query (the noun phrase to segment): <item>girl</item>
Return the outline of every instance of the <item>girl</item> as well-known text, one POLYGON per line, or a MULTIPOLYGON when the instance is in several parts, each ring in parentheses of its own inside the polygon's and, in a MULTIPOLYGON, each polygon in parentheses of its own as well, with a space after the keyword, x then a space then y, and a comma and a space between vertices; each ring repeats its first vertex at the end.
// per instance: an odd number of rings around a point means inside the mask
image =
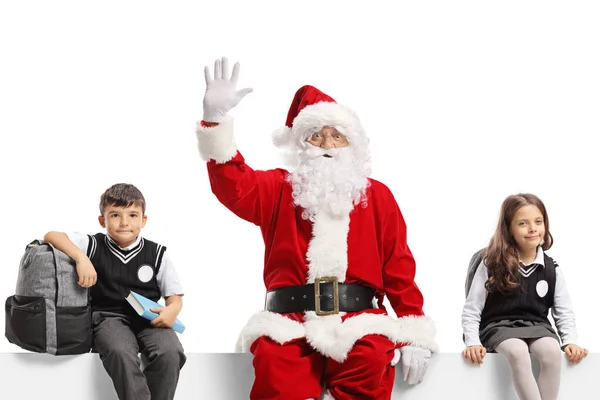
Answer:
POLYGON ((463 333, 466 347, 462 355, 472 363, 481 365, 486 352, 496 352, 507 357, 516 391, 521 400, 556 400, 558 395, 561 363, 561 349, 565 352, 570 363, 579 362, 589 351, 576 345, 576 335, 575 318, 561 269, 544 251, 553 245, 546 208, 539 198, 531 194, 518 194, 507 197, 503 202, 496 231, 483 254, 483 259, 476 272, 462 312, 463 333), (537 385, 531 367, 530 352, 540 361, 540 372, 537 385), (547 317, 550 309, 558 331, 558 336, 547 317), (563 347, 559 343, 559 334, 563 347))

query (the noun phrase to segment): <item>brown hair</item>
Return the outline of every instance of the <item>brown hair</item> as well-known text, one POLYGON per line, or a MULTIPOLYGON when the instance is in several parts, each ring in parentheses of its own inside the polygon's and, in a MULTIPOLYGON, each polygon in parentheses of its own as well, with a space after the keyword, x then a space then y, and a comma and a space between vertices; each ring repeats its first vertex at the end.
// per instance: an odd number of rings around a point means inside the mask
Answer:
POLYGON ((132 184, 118 183, 107 189, 101 196, 99 206, 101 215, 104 215, 105 209, 110 205, 121 207, 128 207, 132 205, 136 205, 141 207, 144 214, 145 214, 146 203, 143 195, 139 189, 132 184))
POLYGON ((496 231, 491 239, 489 244, 484 253, 484 260, 488 270, 488 279, 485 284, 486 289, 490 292, 496 291, 503 292, 507 292, 514 289, 520 285, 520 276, 518 272, 519 262, 519 256, 517 246, 510 232, 510 226, 515 213, 522 207, 528 205, 533 205, 537 207, 543 215, 545 230, 542 246, 542 250, 547 250, 553 245, 553 238, 550 232, 549 221, 546 209, 543 203, 537 196, 527 193, 522 193, 514 195, 508 196, 502 204, 496 231))

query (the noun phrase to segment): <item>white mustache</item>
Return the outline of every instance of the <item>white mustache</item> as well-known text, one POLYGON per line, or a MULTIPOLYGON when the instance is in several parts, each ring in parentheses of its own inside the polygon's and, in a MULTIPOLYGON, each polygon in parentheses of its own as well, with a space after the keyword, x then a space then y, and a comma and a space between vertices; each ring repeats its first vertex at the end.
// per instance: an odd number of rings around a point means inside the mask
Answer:
POLYGON ((325 149, 317 147, 312 147, 304 150, 303 155, 305 159, 315 159, 319 157, 335 158, 339 158, 339 157, 344 149, 335 149, 337 148, 329 149, 325 149))

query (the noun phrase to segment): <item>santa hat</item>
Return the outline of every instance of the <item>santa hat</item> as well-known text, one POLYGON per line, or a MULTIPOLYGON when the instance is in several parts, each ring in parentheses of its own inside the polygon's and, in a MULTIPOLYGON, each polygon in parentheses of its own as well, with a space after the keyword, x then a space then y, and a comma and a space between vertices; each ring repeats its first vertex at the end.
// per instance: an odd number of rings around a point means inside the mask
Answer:
POLYGON ((351 143, 361 138, 366 138, 363 128, 355 112, 346 106, 338 104, 334 99, 313 86, 305 85, 296 92, 288 113, 285 125, 273 132, 272 139, 276 147, 288 147, 306 140, 314 133, 319 131, 325 126, 340 127, 351 143))

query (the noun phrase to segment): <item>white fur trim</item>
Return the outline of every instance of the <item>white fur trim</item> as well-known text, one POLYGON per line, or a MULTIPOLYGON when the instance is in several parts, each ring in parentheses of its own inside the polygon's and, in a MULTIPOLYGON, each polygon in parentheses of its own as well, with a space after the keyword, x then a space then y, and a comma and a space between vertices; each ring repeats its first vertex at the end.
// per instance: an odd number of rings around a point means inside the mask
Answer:
POLYGON ((333 396, 332 397, 329 390, 327 390, 324 394, 322 398, 322 400, 335 400, 333 396))
POLYGON ((428 349, 434 353, 438 352, 438 347, 435 341, 435 327, 431 319, 425 316, 409 316, 396 319, 384 314, 376 314, 364 313, 347 319, 342 322, 342 317, 345 313, 327 316, 318 316, 313 311, 305 313, 304 324, 292 320, 282 315, 266 311, 261 311, 251 317, 239 336, 236 345, 236 352, 248 353, 251 346, 255 340, 262 336, 267 336, 279 344, 283 344, 294 339, 305 337, 308 343, 318 352, 339 362, 343 362, 353 347, 356 341, 367 335, 374 334, 383 335, 396 344, 405 342, 411 345, 428 349))
POLYGON ((406 342, 413 346, 429 349, 432 353, 436 353, 439 351, 438 346, 435 340, 436 328, 432 319, 426 316, 404 316, 406 317, 399 318, 396 323, 398 326, 398 335, 396 339, 397 343, 406 342))
POLYGON ((298 322, 279 314, 267 311, 261 311, 251 317, 239 336, 236 345, 236 352, 242 352, 247 353, 255 340, 262 336, 268 336, 277 343, 282 344, 291 340, 304 337, 305 335, 305 329, 303 325, 298 322))
POLYGON ((398 319, 382 314, 376 314, 364 313, 347 319, 341 322, 341 316, 327 316, 319 317, 313 312, 307 312, 305 317, 306 339, 309 344, 322 354, 340 362, 344 362, 357 340, 367 335, 374 334, 383 335, 396 344, 406 342, 414 346, 426 348, 433 352, 437 352, 437 345, 434 340, 435 330, 431 321, 428 317, 405 317, 398 319))
POLYGON ((305 321, 304 325, 306 330, 306 339, 310 346, 322 354, 332 358, 339 362, 344 361, 354 342, 350 343, 350 345, 339 338, 341 328, 343 324, 340 315, 319 316, 313 311, 305 312, 305 321))
POLYGON ((316 214, 312 230, 312 238, 309 243, 306 256, 309 263, 308 268, 308 276, 307 283, 313 283, 316 277, 336 276, 340 282, 344 282, 346 278, 347 264, 347 238, 349 229, 350 217, 346 215, 339 217, 331 215, 326 208, 316 214))
POLYGON ((282 126, 274 131, 272 134, 272 140, 273 144, 277 147, 284 147, 289 145, 292 139, 291 128, 286 126, 282 126))
POLYGON ((346 106, 337 103, 327 102, 320 102, 305 107, 297 115, 292 124, 291 135, 294 141, 303 141, 325 126, 340 126, 345 127, 345 133, 348 137, 350 141, 357 136, 361 136, 366 137, 363 127, 356 113, 351 109, 346 106))
POLYGON ((319 317, 313 312, 307 312, 305 325, 306 329, 306 338, 309 344, 322 354, 331 358, 341 363, 346 360, 347 355, 352 349, 357 340, 369 334, 379 334, 387 337, 394 342, 397 335, 396 328, 394 319, 386 315, 365 313, 349 318, 342 322, 340 316, 329 316, 319 317))
POLYGON ((201 157, 205 161, 214 160, 218 163, 224 163, 232 159, 237 153, 237 148, 233 134, 233 118, 227 115, 220 124, 213 127, 203 127, 199 121, 196 127, 196 134, 198 142, 198 147, 201 157))

